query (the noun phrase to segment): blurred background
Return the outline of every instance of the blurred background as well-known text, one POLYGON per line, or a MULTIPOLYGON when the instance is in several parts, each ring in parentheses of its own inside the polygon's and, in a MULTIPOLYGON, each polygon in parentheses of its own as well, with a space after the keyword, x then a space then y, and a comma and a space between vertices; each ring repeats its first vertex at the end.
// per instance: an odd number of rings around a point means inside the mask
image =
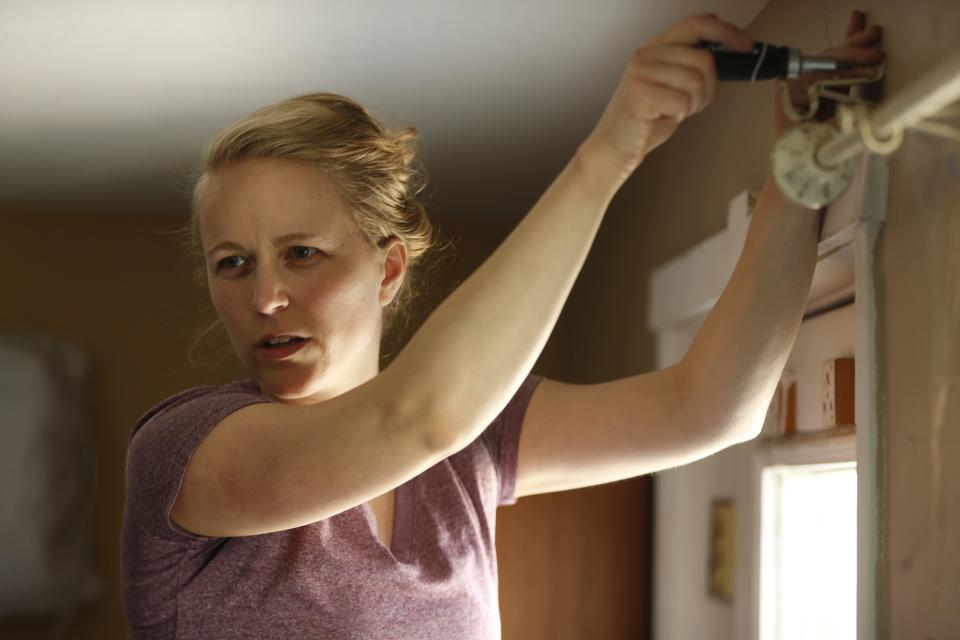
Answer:
MULTIPOLYGON (((391 127, 416 126, 430 182, 423 195, 429 214, 457 252, 434 273, 433 288, 417 307, 422 319, 493 251, 540 196, 598 120, 634 49, 690 13, 714 12, 763 40, 816 53, 842 40, 851 9, 860 8, 884 29, 889 94, 957 48, 960 6, 947 0, 869 2, 772 0, 444 2, 167 1, 163 2, 4 0, 0 9, 0 321, 8 345, 35 345, 66 371, 54 387, 82 392, 31 398, 80 428, 57 435, 61 451, 77 450, 45 494, 30 487, 39 474, 30 459, 9 457, 2 474, 4 540, 22 543, 33 520, 14 511, 16 505, 39 501, 30 514, 47 512, 52 500, 69 514, 70 546, 71 556, 37 559, 50 570, 70 566, 69 590, 28 605, 20 593, 28 578, 10 572, 23 558, 7 558, 0 593, 0 638, 126 638, 118 577, 126 438, 137 417, 158 401, 188 387, 245 377, 223 340, 194 340, 214 317, 205 292, 192 281, 177 232, 187 221, 189 176, 206 141, 227 124, 268 103, 315 90, 345 94, 363 103, 391 127)), ((950 275, 959 246, 956 147, 910 135, 891 162, 889 214, 876 257, 881 443, 883 548, 877 588, 884 637, 956 637, 960 573, 960 471, 946 463, 960 452, 960 421, 957 283, 950 275)), ((709 499, 673 493, 670 502, 655 506, 655 475, 589 489, 529 497, 499 512, 498 530, 503 638, 734 638, 734 605, 707 594, 709 499), (677 607, 656 604, 655 557, 662 553, 690 576, 677 607), (655 538, 657 512, 667 508, 696 546, 655 538)), ((726 84, 708 110, 689 121, 631 177, 612 202, 593 249, 535 372, 569 382, 592 384, 656 368, 654 334, 647 328, 649 280, 654 269, 724 228, 731 197, 762 185, 770 144, 771 85, 726 84)), ((3 363, 4 399, 20 398, 43 373, 12 356, 3 363)), ((15 414, 0 411, 2 433, 13 433, 15 414)))

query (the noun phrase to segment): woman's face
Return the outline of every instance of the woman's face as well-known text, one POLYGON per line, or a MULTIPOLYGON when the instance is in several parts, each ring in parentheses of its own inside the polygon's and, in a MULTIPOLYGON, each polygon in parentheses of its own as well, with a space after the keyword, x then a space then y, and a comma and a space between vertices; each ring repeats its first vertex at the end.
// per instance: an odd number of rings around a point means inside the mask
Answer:
POLYGON ((370 245, 328 176, 308 163, 273 159, 249 159, 229 165, 210 174, 200 197, 199 224, 211 299, 225 325, 235 352, 269 397, 292 404, 307 404, 328 399, 366 382, 378 373, 382 310, 395 296, 406 270, 407 256, 403 242, 393 238, 383 250, 370 245), (303 338, 292 347, 272 348, 264 344, 265 337, 277 334, 303 338))

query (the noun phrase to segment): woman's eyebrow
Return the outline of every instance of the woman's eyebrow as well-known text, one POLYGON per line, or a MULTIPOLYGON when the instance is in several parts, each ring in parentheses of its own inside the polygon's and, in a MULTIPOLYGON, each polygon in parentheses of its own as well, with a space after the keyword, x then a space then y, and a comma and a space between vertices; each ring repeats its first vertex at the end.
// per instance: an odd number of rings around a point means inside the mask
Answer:
MULTIPOLYGON (((314 233, 296 232, 277 237, 273 241, 274 246, 279 246, 288 242, 296 240, 309 239, 321 239, 323 236, 314 233)), ((223 241, 211 248, 206 255, 209 256, 220 250, 227 249, 231 249, 239 251, 245 251, 244 246, 232 241, 223 241)))
POLYGON ((206 255, 209 257, 219 250, 228 249, 232 249, 242 251, 244 250, 243 247, 233 242, 228 241, 224 241, 216 245, 207 251, 206 255))
POLYGON ((278 246, 294 240, 309 239, 322 239, 321 235, 313 233, 299 232, 284 235, 274 239, 272 243, 276 246, 278 246))

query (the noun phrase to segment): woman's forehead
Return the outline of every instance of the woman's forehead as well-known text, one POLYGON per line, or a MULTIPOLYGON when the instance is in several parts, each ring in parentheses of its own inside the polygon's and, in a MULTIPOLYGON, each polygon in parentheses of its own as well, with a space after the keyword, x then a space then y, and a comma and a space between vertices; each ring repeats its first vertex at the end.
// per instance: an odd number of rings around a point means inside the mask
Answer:
POLYGON ((329 177, 317 168, 301 163, 273 160, 257 160, 237 163, 217 170, 209 174, 200 192, 198 216, 201 236, 206 242, 215 243, 222 239, 238 241, 238 238, 219 238, 223 236, 260 236, 265 234, 271 237, 294 233, 310 233, 338 236, 351 232, 352 220, 346 206, 329 177))

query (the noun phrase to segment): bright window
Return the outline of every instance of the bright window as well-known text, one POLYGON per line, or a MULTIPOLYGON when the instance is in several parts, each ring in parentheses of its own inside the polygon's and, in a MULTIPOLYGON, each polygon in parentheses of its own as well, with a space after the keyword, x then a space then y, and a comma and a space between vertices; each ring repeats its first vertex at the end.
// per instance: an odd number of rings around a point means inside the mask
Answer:
POLYGON ((856 565, 857 479, 855 462, 844 463, 770 466, 762 470, 762 520, 760 640, 849 640, 856 637, 856 565))

